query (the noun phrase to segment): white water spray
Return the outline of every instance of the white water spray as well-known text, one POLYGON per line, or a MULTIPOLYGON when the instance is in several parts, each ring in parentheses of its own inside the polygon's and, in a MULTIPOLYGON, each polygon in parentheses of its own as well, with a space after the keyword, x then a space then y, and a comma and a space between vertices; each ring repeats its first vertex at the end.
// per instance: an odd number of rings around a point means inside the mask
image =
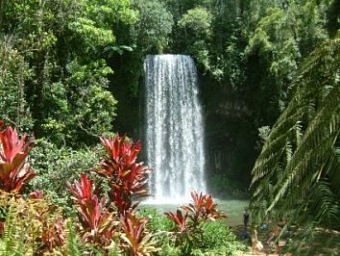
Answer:
POLYGON ((191 57, 182 55, 148 55, 144 63, 146 85, 146 139, 147 161, 152 170, 150 188, 152 197, 156 200, 165 203, 170 199, 175 200, 182 198, 188 198, 193 190, 205 192, 206 188, 204 173, 205 164, 204 159, 203 126, 201 109, 198 98, 197 77, 197 73, 195 65, 191 57))

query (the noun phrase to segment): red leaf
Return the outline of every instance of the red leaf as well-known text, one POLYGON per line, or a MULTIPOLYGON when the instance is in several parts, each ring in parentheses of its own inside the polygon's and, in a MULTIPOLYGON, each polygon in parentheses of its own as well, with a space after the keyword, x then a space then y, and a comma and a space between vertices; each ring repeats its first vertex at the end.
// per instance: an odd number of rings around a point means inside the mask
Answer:
POLYGON ((34 191, 29 194, 29 198, 32 199, 42 199, 43 197, 43 191, 41 190, 37 190, 35 191, 34 191))
POLYGON ((185 212, 184 216, 181 210, 177 210, 176 213, 170 212, 165 213, 168 218, 175 223, 178 230, 178 231, 182 232, 186 230, 187 229, 188 219, 188 212, 185 212))
POLYGON ((123 214, 133 206, 131 198, 133 194, 146 195, 145 185, 148 180, 147 174, 149 173, 149 169, 141 163, 137 163, 137 156, 141 149, 141 142, 136 142, 128 141, 125 136, 121 137, 117 134, 112 138, 100 138, 101 142, 105 148, 109 155, 100 163, 100 168, 95 170, 97 173, 109 179, 111 190, 109 194, 111 199, 115 204, 120 214, 123 214))
POLYGON ((28 163, 26 163, 26 159, 31 148, 32 142, 31 140, 26 140, 26 136, 24 134, 20 139, 16 130, 9 126, 5 129, 0 132, 0 189, 1 189, 7 192, 14 192, 19 193, 24 185, 31 179, 35 176, 35 172, 31 169, 28 163))
POLYGON ((59 217, 51 222, 52 223, 44 223, 42 234, 42 241, 45 247, 50 251, 52 251, 55 247, 63 245, 65 241, 64 222, 63 218, 59 217))
POLYGON ((93 187, 93 180, 90 180, 85 174, 81 174, 81 178, 80 182, 75 180, 73 184, 68 184, 69 189, 73 195, 73 199, 76 204, 76 206, 83 229, 82 234, 84 240, 87 241, 100 244, 105 245, 109 244, 115 232, 114 228, 113 213, 110 213, 105 207, 105 199, 99 200, 97 195, 93 192, 97 191, 93 187))
POLYGON ((126 213, 126 215, 121 217, 120 220, 126 243, 122 243, 124 248, 129 254, 134 256, 141 255, 147 255, 143 253, 147 246, 147 241, 148 239, 147 234, 145 227, 147 220, 146 218, 141 218, 137 217, 132 211, 126 213))

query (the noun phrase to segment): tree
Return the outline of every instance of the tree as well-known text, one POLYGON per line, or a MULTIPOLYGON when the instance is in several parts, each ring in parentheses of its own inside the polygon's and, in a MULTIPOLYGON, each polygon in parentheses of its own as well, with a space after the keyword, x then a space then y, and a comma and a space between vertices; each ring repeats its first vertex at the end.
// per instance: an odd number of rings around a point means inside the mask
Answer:
POLYGON ((209 11, 205 8, 200 6, 194 8, 187 11, 178 22, 179 30, 183 33, 182 42, 189 54, 193 55, 196 59, 198 63, 202 65, 202 66, 205 71, 210 69, 209 58, 209 50, 208 44, 211 38, 212 34, 212 21, 213 17, 209 11))
POLYGON ((173 23, 173 19, 172 15, 160 1, 154 0, 134 0, 134 6, 138 9, 140 18, 138 24, 137 22, 134 28, 134 32, 132 32, 136 34, 136 43, 137 45, 143 53, 153 52, 160 53, 168 46, 170 38, 170 34, 172 30, 173 23))
POLYGON ((26 99, 25 86, 24 84, 25 80, 29 78, 30 74, 30 70, 22 55, 13 47, 13 38, 4 36, 0 40, 0 54, 2 57, 0 60, 0 113, 2 113, 2 117, 17 127, 22 131, 26 131, 26 132, 32 128, 32 117, 26 99))
POLYGON ((130 8, 130 0, 107 0, 101 1, 85 0, 41 1, 37 0, 23 1, 1 1, 0 18, 2 22, 0 28, 0 38, 1 50, 7 57, 1 60, 1 64, 4 68, 0 75, 1 87, 6 87, 6 90, 0 90, 1 110, 5 119, 19 126, 32 129, 36 137, 47 137, 57 144, 62 145, 66 144, 79 147, 79 140, 86 144, 95 143, 100 134, 111 130, 116 108, 116 101, 108 87, 109 81, 108 76, 113 73, 106 60, 110 54, 122 51, 123 46, 117 45, 117 36, 114 31, 115 25, 120 24, 131 25, 137 21, 137 12, 130 8))

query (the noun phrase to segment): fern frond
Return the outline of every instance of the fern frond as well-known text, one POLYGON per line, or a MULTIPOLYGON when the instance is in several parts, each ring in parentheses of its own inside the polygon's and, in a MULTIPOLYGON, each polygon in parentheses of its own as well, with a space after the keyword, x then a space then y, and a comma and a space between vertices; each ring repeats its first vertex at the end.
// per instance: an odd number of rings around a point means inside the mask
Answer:
POLYGON ((67 226, 67 239, 66 243, 67 245, 67 252, 69 256, 79 256, 83 255, 83 252, 81 252, 77 235, 74 229, 72 221, 68 221, 67 226))
POLYGON ((15 203, 9 206, 5 223, 5 228, 4 233, 0 241, 0 255, 13 256, 29 255, 33 255, 34 249, 32 244, 27 243, 25 236, 25 230, 23 225, 18 225, 18 219, 17 217, 18 213, 17 208, 15 203))

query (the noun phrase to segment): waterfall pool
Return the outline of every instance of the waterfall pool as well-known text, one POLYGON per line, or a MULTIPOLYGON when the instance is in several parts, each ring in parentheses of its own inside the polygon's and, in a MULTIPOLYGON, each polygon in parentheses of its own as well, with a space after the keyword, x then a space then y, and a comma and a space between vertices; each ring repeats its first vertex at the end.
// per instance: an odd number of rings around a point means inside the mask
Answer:
MULTIPOLYGON (((227 200, 215 199, 216 202, 218 206, 218 209, 227 215, 226 221, 227 225, 232 226, 242 225, 243 223, 243 213, 244 209, 248 206, 249 202, 250 201, 244 200, 227 200)), ((140 207, 144 207, 153 208, 157 209, 160 213, 170 211, 175 211, 182 203, 183 202, 175 203, 174 202, 168 203, 156 203, 152 202, 150 203, 146 202, 142 202, 140 206, 140 207)), ((190 201, 185 202, 186 203, 190 201)))

